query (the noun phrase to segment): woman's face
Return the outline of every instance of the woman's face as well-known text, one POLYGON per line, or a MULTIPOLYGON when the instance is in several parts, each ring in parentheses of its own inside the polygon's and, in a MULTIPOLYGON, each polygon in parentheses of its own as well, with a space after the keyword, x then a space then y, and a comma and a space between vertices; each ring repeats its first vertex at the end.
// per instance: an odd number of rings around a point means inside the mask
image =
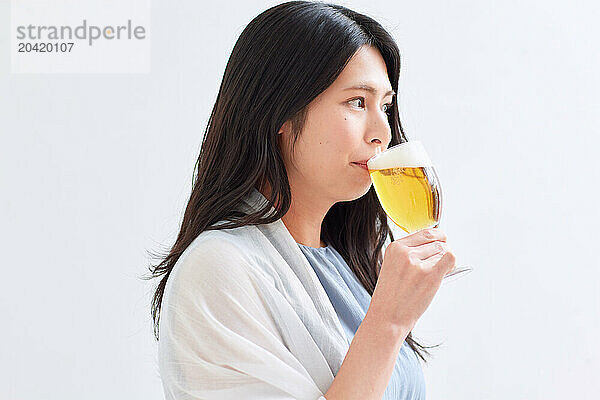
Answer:
POLYGON ((309 104, 304 127, 295 145, 293 155, 291 150, 292 131, 288 121, 281 129, 283 143, 282 150, 290 184, 295 196, 301 193, 312 197, 317 196, 331 202, 355 200, 368 192, 371 182, 368 171, 354 162, 363 162, 374 155, 379 145, 383 151, 392 139, 386 111, 390 112, 393 95, 384 60, 376 48, 364 45, 356 53, 332 85, 323 92, 309 104))

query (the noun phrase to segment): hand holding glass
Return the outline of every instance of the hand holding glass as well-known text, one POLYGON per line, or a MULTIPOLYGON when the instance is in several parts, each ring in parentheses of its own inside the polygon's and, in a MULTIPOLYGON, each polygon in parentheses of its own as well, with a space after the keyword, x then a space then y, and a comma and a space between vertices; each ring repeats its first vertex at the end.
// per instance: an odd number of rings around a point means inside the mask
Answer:
MULTIPOLYGON (((390 219, 403 230, 410 234, 422 229, 433 228, 439 225, 442 203, 442 199, 440 183, 434 168, 421 142, 417 141, 409 141, 394 146, 376 155, 367 161, 367 165, 376 193, 383 208, 390 219)), ((471 268, 455 268, 443 277, 444 278, 464 272, 471 271, 471 268)))

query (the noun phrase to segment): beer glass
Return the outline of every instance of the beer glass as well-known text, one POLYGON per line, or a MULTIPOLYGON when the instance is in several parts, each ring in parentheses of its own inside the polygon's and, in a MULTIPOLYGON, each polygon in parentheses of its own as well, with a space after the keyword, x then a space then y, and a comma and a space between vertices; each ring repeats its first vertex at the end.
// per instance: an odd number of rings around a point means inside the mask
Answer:
MULTIPOLYGON (((367 167, 380 202, 388 217, 397 225, 406 232, 410 234, 422 229, 433 228, 439 226, 442 204, 442 196, 440 183, 434 168, 421 142, 417 141, 409 141, 391 147, 367 160, 367 167)), ((461 268, 455 267, 452 271, 446 274, 444 278, 465 272, 471 271, 471 268, 461 268)))

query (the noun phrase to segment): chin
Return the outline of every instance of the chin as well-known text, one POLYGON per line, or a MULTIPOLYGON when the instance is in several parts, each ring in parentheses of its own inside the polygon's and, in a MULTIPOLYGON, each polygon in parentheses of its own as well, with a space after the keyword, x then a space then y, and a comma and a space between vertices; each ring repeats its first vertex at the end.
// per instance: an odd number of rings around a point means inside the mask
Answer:
POLYGON ((359 188, 356 188, 356 186, 354 186, 354 190, 347 192, 346 193, 346 199, 341 201, 351 201, 356 200, 366 195, 369 191, 372 185, 372 184, 369 180, 369 184, 359 188))

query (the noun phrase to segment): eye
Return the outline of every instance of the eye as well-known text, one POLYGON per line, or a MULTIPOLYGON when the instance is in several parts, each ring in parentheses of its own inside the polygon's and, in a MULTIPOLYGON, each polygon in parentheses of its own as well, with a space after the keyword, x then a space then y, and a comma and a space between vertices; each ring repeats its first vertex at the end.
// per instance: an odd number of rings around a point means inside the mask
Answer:
POLYGON ((363 97, 359 97, 348 101, 348 103, 359 102, 356 104, 361 104, 356 107, 362 108, 364 107, 364 103, 365 101, 363 97))
MULTIPOLYGON (((352 104, 359 108, 364 108, 365 106, 365 98, 363 97, 359 97, 348 101, 348 103, 352 104)), ((393 107, 393 101, 392 103, 388 103, 384 104, 383 109, 384 112, 388 115, 392 115, 393 107)))
POLYGON ((386 103, 388 104, 384 104, 384 112, 389 115, 392 115, 393 107, 393 103, 386 103))

